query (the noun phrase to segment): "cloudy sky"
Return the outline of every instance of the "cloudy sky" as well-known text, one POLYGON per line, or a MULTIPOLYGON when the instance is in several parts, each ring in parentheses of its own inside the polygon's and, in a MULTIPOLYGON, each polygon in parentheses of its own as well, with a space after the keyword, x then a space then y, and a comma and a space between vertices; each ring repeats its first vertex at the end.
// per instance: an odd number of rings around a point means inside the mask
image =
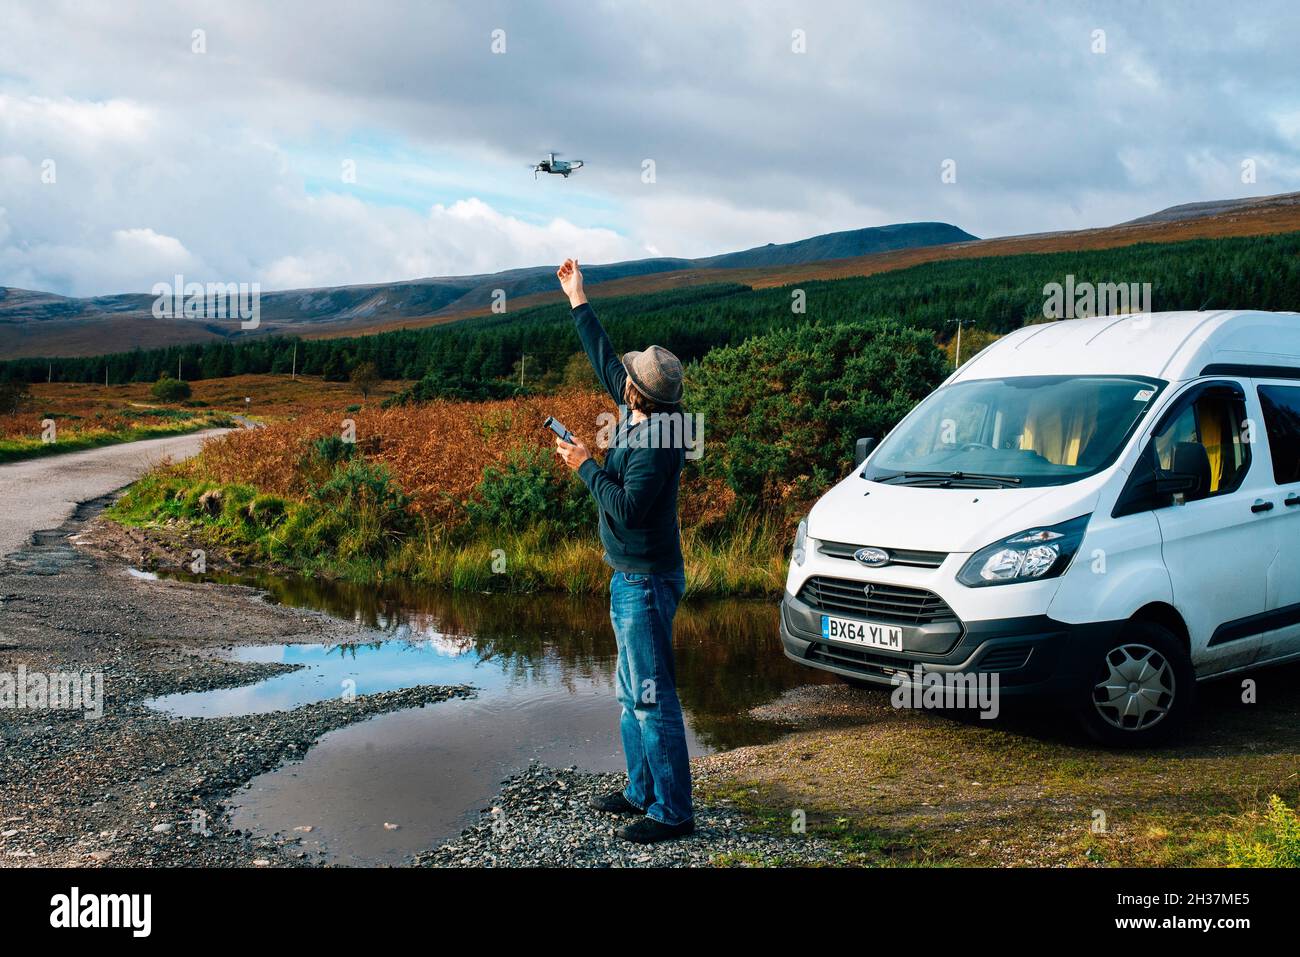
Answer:
POLYGON ((836 230, 917 220, 945 220, 981 236, 1107 225, 1177 203, 1300 190, 1300 10, 1292 0, 1250 3, 866 2, 428 2, 69 2, 0 0, 0 284, 80 295, 146 290, 178 272, 193 280, 258 281, 264 290, 484 272, 578 257, 590 263, 662 255, 695 257, 836 230), (551 148, 589 164, 570 179, 534 177, 528 167, 551 148), (1253 163, 1255 182, 1242 182, 1245 161, 1253 163), (940 176, 951 159, 955 183, 940 176))

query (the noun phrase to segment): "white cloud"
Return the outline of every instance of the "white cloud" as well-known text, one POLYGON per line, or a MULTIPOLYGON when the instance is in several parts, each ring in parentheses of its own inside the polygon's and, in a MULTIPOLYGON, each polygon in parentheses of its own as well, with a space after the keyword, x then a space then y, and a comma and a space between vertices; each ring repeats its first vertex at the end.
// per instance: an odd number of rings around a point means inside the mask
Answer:
POLYGON ((502 214, 477 198, 472 197, 447 206, 435 205, 430 211, 428 227, 430 241, 436 243, 443 260, 459 258, 469 272, 488 272, 498 268, 504 249, 510 261, 521 264, 557 262, 579 250, 589 262, 601 262, 638 257, 642 253, 637 245, 609 228, 581 228, 561 217, 556 217, 539 226, 502 214))
POLYGON ((121 144, 137 143, 154 134, 157 124, 155 111, 139 103, 121 99, 113 99, 101 102, 78 100, 67 97, 51 98, 36 96, 21 97, 0 93, 0 127, 6 138, 22 136, 30 140, 57 140, 66 146, 80 144, 92 148, 121 144))
POLYGON ((694 258, 730 252, 766 244, 790 242, 816 234, 886 224, 883 210, 855 204, 849 197, 831 195, 818 197, 814 205, 801 209, 775 209, 738 205, 726 199, 703 197, 683 192, 658 194, 655 187, 647 187, 647 194, 628 205, 648 248, 668 251, 666 255, 694 258))
POLYGON ((244 131, 196 128, 182 113, 158 111, 120 100, 111 105, 34 98, 0 98, 0 122, 8 135, 0 153, 0 208, 5 212, 0 238, 0 283, 78 295, 144 291, 180 271, 192 280, 259 281, 264 289, 375 282, 464 273, 490 272, 511 266, 549 262, 581 250, 592 261, 639 257, 639 245, 609 228, 584 228, 559 215, 540 225, 503 213, 475 196, 421 212, 403 207, 375 205, 342 193, 308 194, 303 180, 279 148, 244 131), (41 181, 42 156, 55 160, 54 183, 41 181))
POLYGON ((1224 5, 1130 5, 1100 0, 1063 7, 999 3, 955 7, 945 2, 755 2, 732 7, 671 0, 650 7, 616 4, 553 7, 501 2, 373 5, 317 0, 80 4, 67 0, 8 0, 0 45, 0 267, 0 282, 82 294, 149 289, 150 272, 180 261, 217 279, 262 282, 264 288, 380 281, 538 265, 574 253, 592 263, 647 255, 699 256, 837 230, 913 220, 947 220, 980 236, 1104 225, 1179 202, 1300 189, 1300 93, 1294 85, 1294 11, 1282 0, 1239 11, 1224 5), (553 147, 588 161, 572 180, 532 180, 525 165, 553 147), (334 182, 341 159, 362 152, 356 188, 334 182), (1241 158, 1260 157, 1260 183, 1239 183, 1241 158), (957 159, 958 183, 940 183, 939 162, 957 159), (490 31, 507 30, 508 54, 490 53, 490 31), (1107 53, 1090 53, 1092 29, 1107 29, 1107 53), (790 51, 793 28, 806 30, 807 54, 790 51), (657 160, 657 183, 641 182, 641 161, 657 160), (207 31, 207 54, 190 51, 194 28, 207 31), (40 181, 46 159, 56 161, 57 183, 40 181))
POLYGON ((501 213, 477 197, 446 205, 435 205, 424 215, 402 208, 375 209, 349 196, 303 197, 294 204, 294 217, 314 235, 307 250, 272 260, 262 275, 263 288, 292 288, 340 283, 368 283, 429 276, 486 273, 511 265, 557 262, 578 251, 595 262, 638 257, 642 253, 632 242, 609 229, 584 229, 559 217, 539 226, 501 213))
POLYGON ((112 234, 113 253, 144 259, 163 268, 183 268, 193 265, 193 259, 180 241, 174 237, 161 235, 148 228, 116 229, 112 234))

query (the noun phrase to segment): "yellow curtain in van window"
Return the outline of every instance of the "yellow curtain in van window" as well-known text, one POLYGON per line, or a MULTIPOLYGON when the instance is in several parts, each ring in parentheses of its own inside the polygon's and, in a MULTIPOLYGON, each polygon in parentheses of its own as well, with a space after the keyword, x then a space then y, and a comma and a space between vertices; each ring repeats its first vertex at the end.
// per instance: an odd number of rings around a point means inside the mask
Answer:
POLYGON ((1228 404, 1219 399, 1215 398, 1208 401, 1198 403, 1197 416, 1201 442, 1206 450, 1210 467, 1210 493, 1218 491, 1223 485, 1226 461, 1231 449, 1231 424, 1229 420, 1230 409, 1228 404))
POLYGON ((1021 435, 1020 448, 1036 452, 1055 465, 1075 466, 1095 433, 1097 422, 1097 397, 1095 391, 1081 397, 1067 408, 1062 408, 1057 396, 1050 406, 1039 403, 1031 404, 1021 435))

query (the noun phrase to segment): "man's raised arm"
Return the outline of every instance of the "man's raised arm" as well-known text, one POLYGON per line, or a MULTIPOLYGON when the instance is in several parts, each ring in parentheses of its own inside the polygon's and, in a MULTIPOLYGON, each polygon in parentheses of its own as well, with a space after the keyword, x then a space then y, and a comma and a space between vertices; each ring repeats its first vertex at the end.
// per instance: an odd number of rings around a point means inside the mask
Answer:
POLYGON ((568 296, 578 334, 595 372, 601 383, 617 403, 622 404, 627 374, 622 362, 607 334, 599 322, 594 311, 587 301, 577 260, 567 259, 556 272, 563 290, 568 296))

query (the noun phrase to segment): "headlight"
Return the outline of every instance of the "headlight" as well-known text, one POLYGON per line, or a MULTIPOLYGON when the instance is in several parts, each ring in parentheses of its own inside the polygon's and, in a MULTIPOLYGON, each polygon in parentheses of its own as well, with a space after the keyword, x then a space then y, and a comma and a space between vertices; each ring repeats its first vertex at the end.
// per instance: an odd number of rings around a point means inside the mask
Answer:
POLYGON ((792 554, 792 560, 795 565, 802 565, 806 559, 807 535, 807 524, 806 520, 802 520, 798 526, 792 554))
POLYGON ((1091 515, 1085 515, 1053 526, 1030 529, 988 546, 974 553, 957 575, 958 581, 967 586, 976 587, 1044 579, 1061 575, 1068 567, 1082 540, 1091 515))

